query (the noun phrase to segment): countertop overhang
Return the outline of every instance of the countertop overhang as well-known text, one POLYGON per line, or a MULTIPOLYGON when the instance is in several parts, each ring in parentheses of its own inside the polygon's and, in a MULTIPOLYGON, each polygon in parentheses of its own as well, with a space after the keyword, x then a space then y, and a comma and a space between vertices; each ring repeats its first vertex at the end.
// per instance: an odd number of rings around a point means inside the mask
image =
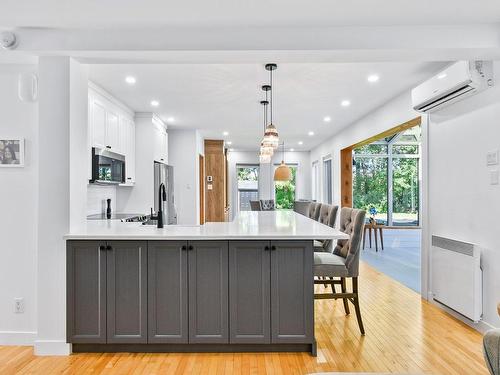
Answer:
POLYGON ((127 223, 109 220, 102 220, 88 221, 80 227, 75 228, 63 238, 67 240, 196 240, 313 240, 329 240, 348 239, 349 235, 293 211, 283 210, 275 211, 244 211, 239 213, 232 222, 213 222, 202 225, 168 225, 162 229, 137 223, 127 223))

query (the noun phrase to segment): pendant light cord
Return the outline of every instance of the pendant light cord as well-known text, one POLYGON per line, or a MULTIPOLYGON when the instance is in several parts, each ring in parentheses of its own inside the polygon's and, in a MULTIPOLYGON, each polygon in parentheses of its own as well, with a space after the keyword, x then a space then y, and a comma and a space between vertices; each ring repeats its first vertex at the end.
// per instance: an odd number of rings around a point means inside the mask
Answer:
POLYGON ((270 85, 271 87, 270 92, 271 90, 270 97, 270 122, 272 125, 273 121, 273 89, 274 91, 273 85, 272 74, 273 70, 271 68, 270 73, 270 85))

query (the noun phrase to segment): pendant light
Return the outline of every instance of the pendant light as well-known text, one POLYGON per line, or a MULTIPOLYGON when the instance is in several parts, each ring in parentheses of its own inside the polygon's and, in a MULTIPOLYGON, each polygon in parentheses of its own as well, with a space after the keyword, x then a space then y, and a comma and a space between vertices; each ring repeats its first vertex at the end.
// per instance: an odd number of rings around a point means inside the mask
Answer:
POLYGON ((274 175, 274 181, 289 181, 293 178, 292 177, 291 169, 286 165, 284 161, 285 157, 285 145, 283 141, 283 155, 281 163, 276 169, 274 175))
POLYGON ((265 130, 264 137, 262 143, 269 146, 273 147, 274 150, 278 149, 279 145, 279 141, 278 132, 276 128, 273 123, 273 91, 272 72, 277 69, 277 64, 270 63, 265 65, 265 69, 269 71, 270 73, 270 121, 265 130))
MULTIPOLYGON (((261 142, 260 153, 259 157, 260 163, 265 164, 270 163, 273 155, 274 154, 274 150, 272 146, 261 142)), ((267 100, 267 91, 266 94, 266 100, 261 101, 260 104, 263 105, 264 113, 264 129, 266 128, 267 118, 267 106, 269 103, 267 100)))

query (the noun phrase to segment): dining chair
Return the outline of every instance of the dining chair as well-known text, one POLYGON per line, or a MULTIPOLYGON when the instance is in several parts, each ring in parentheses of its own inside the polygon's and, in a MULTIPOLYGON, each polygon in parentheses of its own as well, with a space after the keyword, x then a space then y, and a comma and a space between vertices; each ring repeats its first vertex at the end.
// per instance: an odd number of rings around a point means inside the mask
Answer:
POLYGON ((305 216, 308 216, 309 210, 309 208, 312 202, 308 201, 304 201, 298 200, 300 201, 294 201, 294 211, 305 216))
POLYGON ((261 211, 261 204, 259 200, 255 201, 251 200, 250 203, 251 212, 252 211, 261 211))
POLYGON ((271 211, 275 210, 275 201, 272 199, 268 200, 260 200, 261 208, 262 211, 271 211))
POLYGON ((308 216, 310 216, 308 217, 314 220, 318 220, 319 215, 321 207, 321 203, 314 202, 310 204, 308 216))
MULTIPOLYGON (((334 205, 322 204, 320 211, 318 221, 323 224, 334 228, 336 222, 338 210, 338 206, 334 205)), ((332 252, 332 240, 314 240, 314 251, 327 251, 332 252)))
POLYGON ((342 299, 346 315, 350 315, 349 306, 349 302, 353 303, 355 310, 358 324, 362 335, 366 334, 365 333, 360 310, 358 285, 360 249, 362 240, 365 215, 366 214, 364 210, 355 209, 343 207, 340 214, 340 225, 339 229, 351 237, 347 240, 338 240, 337 244, 332 253, 321 251, 314 251, 314 276, 319 278, 314 280, 315 284, 332 285, 332 293, 315 293, 315 299, 342 299), (352 291, 347 293, 347 278, 352 279, 352 291), (335 285, 340 285, 341 289, 341 293, 336 292, 335 285))

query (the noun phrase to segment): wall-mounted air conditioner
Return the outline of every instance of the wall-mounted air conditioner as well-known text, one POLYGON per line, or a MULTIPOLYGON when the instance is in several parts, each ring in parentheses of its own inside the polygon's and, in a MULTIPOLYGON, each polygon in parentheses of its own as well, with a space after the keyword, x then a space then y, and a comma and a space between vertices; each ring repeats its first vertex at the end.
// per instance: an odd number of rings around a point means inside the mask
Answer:
POLYGON ((428 80, 412 90, 412 100, 413 108, 417 111, 430 113, 463 99, 487 88, 493 85, 493 65, 491 61, 460 61, 451 65, 428 80))

